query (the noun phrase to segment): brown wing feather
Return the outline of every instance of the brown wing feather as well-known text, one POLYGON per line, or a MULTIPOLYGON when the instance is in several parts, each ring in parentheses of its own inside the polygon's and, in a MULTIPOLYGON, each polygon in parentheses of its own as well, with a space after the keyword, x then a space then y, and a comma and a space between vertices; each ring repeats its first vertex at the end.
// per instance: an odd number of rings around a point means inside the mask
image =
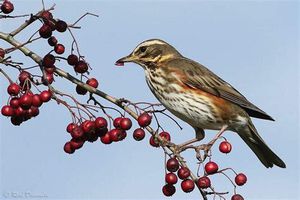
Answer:
POLYGON ((248 101, 245 97, 229 84, 208 69, 202 65, 196 62, 186 58, 179 58, 177 59, 173 59, 166 64, 172 69, 179 68, 186 76, 181 77, 181 81, 186 85, 192 88, 196 89, 200 89, 204 91, 227 100, 242 107, 250 116, 263 119, 271 120, 275 120, 266 113, 248 101))

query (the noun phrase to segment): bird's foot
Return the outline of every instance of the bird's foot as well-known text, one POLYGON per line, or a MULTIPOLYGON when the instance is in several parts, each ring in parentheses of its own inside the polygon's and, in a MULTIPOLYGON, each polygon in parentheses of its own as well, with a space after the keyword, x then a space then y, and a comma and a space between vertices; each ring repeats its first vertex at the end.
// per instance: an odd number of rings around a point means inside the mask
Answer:
POLYGON ((211 156, 211 150, 213 143, 214 142, 210 142, 207 144, 203 144, 202 146, 202 150, 204 151, 203 162, 206 158, 211 156))

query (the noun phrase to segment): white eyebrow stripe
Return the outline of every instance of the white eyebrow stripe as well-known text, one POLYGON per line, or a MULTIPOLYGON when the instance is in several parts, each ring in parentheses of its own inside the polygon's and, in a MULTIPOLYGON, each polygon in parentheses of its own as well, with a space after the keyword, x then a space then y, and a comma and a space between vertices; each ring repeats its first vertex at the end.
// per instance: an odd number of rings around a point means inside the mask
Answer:
POLYGON ((160 40, 148 40, 150 41, 145 41, 140 44, 135 48, 134 52, 135 52, 142 46, 150 46, 156 44, 162 44, 160 45, 166 44, 166 43, 160 40))

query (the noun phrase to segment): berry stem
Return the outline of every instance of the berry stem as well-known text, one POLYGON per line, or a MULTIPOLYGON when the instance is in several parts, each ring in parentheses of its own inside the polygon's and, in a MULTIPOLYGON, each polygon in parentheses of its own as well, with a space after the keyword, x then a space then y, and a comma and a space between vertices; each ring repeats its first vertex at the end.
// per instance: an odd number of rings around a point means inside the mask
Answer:
POLYGON ((76 28, 81 28, 79 27, 74 26, 81 20, 88 15, 95 16, 95 17, 99 17, 100 16, 92 13, 86 12, 88 13, 86 13, 79 18, 78 20, 73 23, 74 24, 69 25, 69 27, 76 28))
POLYGON ((7 80, 11 83, 9 84, 13 83, 13 82, 9 76, 8 77, 8 73, 7 75, 0 67, 0 73, 2 73, 5 77, 7 79, 9 79, 7 80))

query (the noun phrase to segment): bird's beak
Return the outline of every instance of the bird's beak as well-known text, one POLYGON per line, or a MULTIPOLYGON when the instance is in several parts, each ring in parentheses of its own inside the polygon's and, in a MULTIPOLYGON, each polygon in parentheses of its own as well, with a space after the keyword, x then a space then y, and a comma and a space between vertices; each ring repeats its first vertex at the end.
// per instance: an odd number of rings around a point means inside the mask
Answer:
POLYGON ((135 55, 134 57, 131 53, 130 55, 124 57, 119 59, 119 60, 116 61, 115 65, 120 66, 124 66, 124 63, 127 62, 131 62, 135 61, 135 55))

